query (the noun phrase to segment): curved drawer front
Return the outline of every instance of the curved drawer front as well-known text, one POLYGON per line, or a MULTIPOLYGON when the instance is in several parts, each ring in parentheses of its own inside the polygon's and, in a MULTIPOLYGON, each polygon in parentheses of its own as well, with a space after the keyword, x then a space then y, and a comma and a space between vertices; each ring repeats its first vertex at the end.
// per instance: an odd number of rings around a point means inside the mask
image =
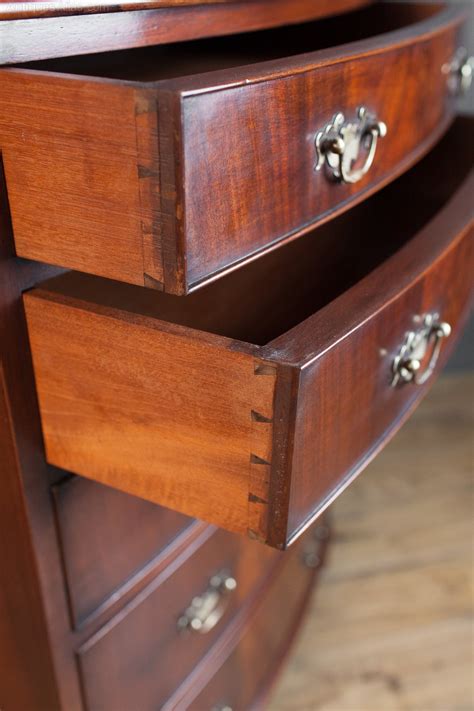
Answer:
POLYGON ((162 57, 160 47, 147 53, 52 61, 39 66, 50 72, 30 68, 1 71, 3 91, 0 131, 17 252, 23 256, 177 294, 184 293, 327 220, 401 173, 432 145, 446 127, 454 107, 446 69, 457 48, 458 29, 465 16, 462 9, 385 2, 345 17, 238 39, 215 40, 215 44, 180 45, 162 57), (341 114, 340 125, 329 128, 336 114, 341 114))
POLYGON ((262 700, 268 692, 277 670, 292 641, 301 621, 324 554, 323 546, 318 545, 320 559, 317 565, 307 565, 307 547, 313 550, 308 535, 292 551, 285 554, 280 566, 276 569, 263 593, 259 595, 258 603, 251 612, 240 631, 240 638, 234 648, 229 644, 231 651, 222 663, 222 658, 213 661, 212 668, 206 669, 194 686, 189 689, 183 688, 163 706, 163 711, 177 711, 182 708, 191 711, 201 711, 209 709, 231 709, 235 711, 246 711, 262 700), (210 673, 214 676, 206 685, 204 680, 210 673))
POLYGON ((223 632, 237 612, 263 583, 278 554, 220 530, 210 537, 207 529, 198 541, 187 549, 181 558, 162 573, 113 619, 78 649, 78 657, 89 709, 124 708, 157 709, 169 697, 223 632), (215 576, 220 576, 221 585, 213 583, 215 576), (196 619, 202 620, 202 627, 197 629, 196 619), (192 550, 202 544, 191 557, 192 550), (201 601, 201 607, 197 603, 197 596, 201 601))
MULTIPOLYGON (((455 32, 451 23, 442 23, 435 32, 427 36, 415 26, 406 30, 405 41, 380 38, 372 41, 378 50, 370 52, 371 40, 356 51, 337 49, 320 56, 307 55, 291 64, 260 75, 257 68, 250 69, 235 87, 235 77, 228 87, 191 90, 182 97, 184 189, 182 196, 184 206, 183 229, 186 246, 187 288, 198 285, 211 275, 288 239, 347 208, 404 170, 432 144, 446 126, 454 106, 441 68, 449 61, 456 47, 455 32), (319 168, 315 141, 319 133, 328 130, 338 112, 344 117, 341 136, 348 124, 363 126, 357 112, 363 108, 386 127, 386 136, 377 140, 373 163, 365 175, 355 183, 336 180, 324 157, 319 168), (203 249, 202 235, 212 235, 203 249)), ((358 168, 367 161, 367 149, 358 147, 358 138, 352 141, 346 136, 346 153, 357 157, 358 168)))
POLYGON ((355 476, 400 424, 434 378, 460 333, 472 294, 472 177, 466 177, 471 165, 472 121, 459 121, 433 152, 411 171, 365 203, 312 234, 183 300, 150 291, 81 275, 67 274, 24 296, 48 462, 282 548, 355 476))
POLYGON ((81 478, 74 477, 62 481, 52 488, 57 523, 68 587, 72 615, 75 626, 82 626, 90 617, 107 609, 122 596, 126 583, 130 584, 158 559, 179 535, 192 526, 193 520, 135 497, 130 497, 118 491, 81 478))

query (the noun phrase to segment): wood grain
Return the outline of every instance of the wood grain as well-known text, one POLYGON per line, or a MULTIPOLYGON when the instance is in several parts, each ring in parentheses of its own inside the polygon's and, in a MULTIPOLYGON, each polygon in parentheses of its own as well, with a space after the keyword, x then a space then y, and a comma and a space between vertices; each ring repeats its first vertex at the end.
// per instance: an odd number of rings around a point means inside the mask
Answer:
POLYGON ((244 603, 251 599, 262 585, 278 558, 275 552, 250 543, 221 531, 208 538, 188 561, 177 570, 169 569, 159 576, 126 607, 121 614, 93 636, 78 651, 80 668, 84 682, 88 709, 121 708, 132 708, 138 704, 143 711, 161 706, 193 669, 221 635, 244 603), (207 590, 210 578, 222 570, 227 570, 237 581, 237 589, 228 596, 224 614, 215 627, 206 634, 178 633, 177 620, 190 604, 193 598, 207 590), (160 673, 150 673, 154 669, 160 673))
POLYGON ((72 657, 64 655, 62 646, 68 625, 67 603, 48 489, 54 476, 45 463, 42 446, 41 431, 21 296, 22 289, 30 288, 38 281, 54 274, 55 270, 15 259, 4 175, 0 159, 0 466, 1 478, 0 513, 0 706, 6 711, 33 708, 49 711, 60 709, 62 705, 73 711, 80 710, 80 691, 72 657))
POLYGON ((181 295, 291 240, 358 202, 408 168, 434 144, 451 120, 454 107, 441 68, 455 52, 457 31, 466 13, 461 7, 435 11, 432 6, 384 3, 351 16, 341 37, 341 24, 331 21, 240 39, 219 41, 125 54, 45 63, 39 67, 1 71, 0 139, 3 146, 17 253, 26 257, 181 295), (324 173, 315 173, 314 135, 341 109, 351 118, 362 103, 388 123, 389 133, 380 143, 372 171, 357 185, 334 184, 324 173), (350 44, 323 49, 344 40, 350 44))
MULTIPOLYGON (((53 399, 43 405, 48 413, 63 410, 63 424, 60 430, 45 428, 47 460, 68 469, 66 459, 75 464, 72 470, 117 487, 121 489, 170 506, 181 512, 225 525, 229 530, 247 533, 249 471, 252 449, 258 443, 257 456, 265 452, 266 444, 257 442, 251 416, 252 410, 271 419, 275 375, 255 374, 260 362, 249 353, 239 352, 223 340, 207 344, 204 338, 188 338, 186 333, 166 333, 153 321, 144 317, 127 319, 126 315, 84 307, 79 301, 72 310, 67 300, 62 304, 47 296, 48 324, 44 320, 44 302, 41 295, 26 295, 32 349, 46 357, 42 366, 53 380, 48 389, 53 399), (42 345, 51 339, 55 342, 54 352, 46 354, 42 345), (65 324, 74 320, 74 339, 65 324), (67 366, 56 369, 56 358, 67 366), (76 372, 77 378, 71 378, 70 368, 76 372)), ((263 432, 261 438, 271 437, 271 432, 263 432)))
POLYGON ((90 616, 96 614, 119 596, 119 588, 134 575, 148 566, 184 531, 193 525, 193 520, 147 502, 78 477, 68 477, 53 487, 56 517, 74 627, 82 627, 89 622, 90 616))
POLYGON ((0 64, 6 64, 145 46, 244 32, 302 22, 349 11, 368 4, 371 0, 251 0, 253 11, 249 12, 248 0, 239 1, 221 0, 175 3, 171 0, 163 4, 158 0, 126 0, 122 3, 110 3, 106 0, 99 4, 96 0, 78 0, 74 2, 25 0, 20 2, 0 0, 0 64))
POLYGON ((308 603, 313 585, 324 560, 325 542, 317 545, 320 562, 313 568, 305 566, 305 551, 314 530, 295 549, 284 554, 284 568, 277 569, 267 585, 266 593, 254 607, 236 645, 228 645, 227 653, 214 663, 209 671, 213 676, 207 684, 203 686, 203 678, 187 695, 180 690, 164 707, 164 711, 178 711, 181 707, 195 711, 227 705, 236 711, 263 707, 262 701, 266 696, 275 676, 275 658, 280 664, 286 655, 300 624, 308 603))
MULTIPOLYGON (((48 460, 56 465, 278 547, 285 547, 354 477, 402 423, 427 387, 390 387, 391 363, 416 315, 434 311, 452 324, 454 334, 442 349, 441 366, 461 330, 471 296, 472 219, 469 139, 472 123, 460 120, 435 152, 400 181, 353 212, 350 221, 360 229, 355 259, 348 264, 344 244, 329 273, 336 274, 330 303, 320 301, 323 282, 313 288, 305 273, 315 240, 307 239, 290 278, 286 282, 281 267, 287 260, 284 250, 279 251, 280 269, 271 266, 278 278, 269 280, 257 269, 248 285, 256 306, 243 314, 252 334, 271 312, 271 342, 260 346, 216 333, 226 313, 226 291, 215 301, 215 324, 209 307, 206 332, 186 314, 186 300, 95 280, 83 275, 66 275, 25 296, 25 301, 48 460), (173 315, 183 303, 186 325, 170 322, 166 306, 171 299, 173 315), (261 314, 256 298, 264 283, 269 296, 261 314), (380 231, 381 217, 387 221, 383 240, 380 231), (433 166, 445 171, 441 184, 433 166), (451 169, 453 154, 459 158, 455 170, 451 169), (393 211, 401 199, 406 209, 393 211)), ((238 280, 229 280, 229 302, 241 293, 238 280)), ((236 323, 241 335, 246 324, 236 323)), ((343 231, 351 227, 343 217, 343 231)))
MULTIPOLYGON (((39 83, 26 73, 4 75, 1 85, 3 94, 0 130, 17 253, 23 253, 21 235, 28 234, 29 258, 51 263, 62 262, 75 269, 88 271, 92 263, 99 275, 143 284, 143 240, 140 219, 140 197, 137 173, 137 137, 135 127, 135 97, 131 89, 109 85, 107 89, 107 101, 103 102, 103 89, 101 84, 52 78, 39 83), (24 123, 24 102, 28 95, 30 104, 28 123, 24 123), (60 244, 63 257, 58 259, 53 246, 60 244), (62 115, 60 127, 57 122, 58 112, 62 115)), ((162 276, 155 271, 152 275, 158 279, 162 276)))
MULTIPOLYGON (((366 322, 352 330, 339 330, 334 341, 328 332, 326 314, 320 313, 320 322, 311 324, 314 333, 322 334, 325 325, 324 345, 317 339, 313 340, 311 350, 319 355, 302 363, 292 462, 292 486, 290 495, 288 527, 292 535, 296 535, 303 522, 313 518, 322 508, 329 504, 368 462, 399 427, 424 393, 421 387, 390 388, 390 364, 399 348, 405 333, 416 325, 414 318, 425 313, 438 313, 460 333, 472 296, 471 274, 473 269, 472 230, 467 230, 420 278, 414 279, 410 287, 391 300, 366 322), (318 447, 310 447, 310 442, 319 442, 318 447), (350 339, 343 334, 350 333, 350 339)), ((370 299, 370 289, 366 283, 361 301, 352 293, 352 308, 360 308, 362 299, 370 299)), ((382 269, 378 286, 373 282, 372 287, 379 290, 389 274, 382 269)), ((451 343, 442 354, 439 368, 444 363, 451 348, 451 343)), ((341 299, 340 308, 347 306, 346 299, 341 299)), ((337 316, 333 308, 331 316, 337 316)))
POLYGON ((20 526, 24 524, 25 512, 22 503, 19 482, 10 477, 17 473, 17 462, 2 362, 0 364, 0 421, 1 429, 0 466, 2 474, 1 520, 8 529, 1 538, 2 580, 8 570, 9 580, 3 582, 0 597, 0 675, 3 683, 0 692, 0 702, 4 708, 13 708, 13 704, 21 703, 26 707, 33 702, 25 681, 25 676, 34 688, 34 698, 41 708, 59 708, 52 670, 52 662, 46 642, 45 620, 38 594, 38 588, 32 585, 35 572, 25 528, 20 526), (40 659, 29 653, 33 641, 36 650, 42 648, 44 656, 40 659), (13 518, 18 524, 13 538, 13 518), (19 625, 17 619, 23 615, 24 623, 19 625), (28 578, 31 585, 24 585, 28 578))

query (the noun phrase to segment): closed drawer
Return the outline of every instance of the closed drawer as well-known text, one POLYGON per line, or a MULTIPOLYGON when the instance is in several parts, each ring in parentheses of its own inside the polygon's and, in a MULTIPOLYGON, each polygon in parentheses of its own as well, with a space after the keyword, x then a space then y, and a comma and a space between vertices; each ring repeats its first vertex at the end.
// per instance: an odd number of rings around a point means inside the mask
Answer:
POLYGON ((80 626, 94 613, 103 611, 116 601, 127 584, 164 551, 175 538, 193 523, 192 519, 156 505, 85 479, 72 477, 53 487, 53 494, 60 541, 67 582, 72 615, 75 626, 80 626))
POLYGON ((260 706, 267 694, 280 665, 296 634, 312 590, 317 568, 305 566, 305 548, 308 542, 304 540, 290 552, 286 553, 281 568, 276 569, 265 591, 261 594, 240 635, 240 639, 227 658, 220 659, 221 667, 216 664, 209 670, 214 677, 203 685, 204 675, 194 688, 180 690, 163 707, 163 711, 209 711, 229 709, 233 711, 247 711, 260 706))
POLYGON ((461 119, 428 157, 391 186, 328 225, 184 299, 77 274, 65 274, 24 296, 48 462, 280 548, 287 546, 357 474, 404 421, 446 359, 467 315, 472 283, 472 121, 461 119), (421 367, 412 382, 403 381, 417 365, 421 367), (453 333, 446 338, 448 329, 435 326, 447 321, 453 333))
POLYGON ((200 544, 193 556, 191 546, 184 554, 188 557, 165 571, 125 608, 120 614, 99 631, 80 648, 78 656, 88 709, 157 709, 174 691, 223 632, 241 606, 258 590, 279 555, 275 552, 222 531, 210 536, 207 530, 195 545, 200 544), (212 588, 212 580, 217 574, 236 581, 235 589, 212 588), (203 625, 200 631, 192 629, 192 621, 201 609, 206 611, 201 617, 203 625), (196 595, 204 601, 200 609, 196 604, 196 595), (185 614, 190 623, 186 629, 183 620, 185 614), (196 613, 189 609, 194 605, 196 613))
POLYGON ((401 173, 435 142, 451 118, 453 103, 445 68, 458 48, 457 33, 466 12, 458 7, 383 2, 344 17, 263 33, 90 57, 60 60, 1 71, 0 139, 18 255, 181 295, 307 231, 312 225, 333 217, 401 173), (346 156, 343 167, 325 164, 338 159, 328 150, 329 141, 321 142, 322 168, 316 172, 317 154, 315 140, 339 111, 345 116, 346 156), (364 167, 370 153, 367 142, 376 148, 371 168, 354 183, 355 171, 364 167), (387 137, 376 139, 376 121, 386 123, 387 137), (368 121, 356 118, 362 106, 375 118, 368 121), (356 133, 350 138, 347 123, 358 126, 365 138, 356 133), (360 157, 352 168, 349 154, 356 156, 360 147, 360 157), (350 182, 334 179, 334 170, 350 182))

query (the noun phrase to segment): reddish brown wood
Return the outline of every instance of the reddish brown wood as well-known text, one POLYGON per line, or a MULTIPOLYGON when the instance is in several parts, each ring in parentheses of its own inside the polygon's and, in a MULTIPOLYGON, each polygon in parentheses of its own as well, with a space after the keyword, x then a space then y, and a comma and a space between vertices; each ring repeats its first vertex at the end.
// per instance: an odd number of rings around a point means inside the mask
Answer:
MULTIPOLYGON (((115 312, 79 308, 71 313, 68 299, 63 305, 46 296, 49 326, 45 321, 44 300, 32 294, 27 296, 31 340, 34 352, 42 355, 36 367, 46 373, 53 401, 43 405, 50 412, 64 411, 61 431, 45 424, 47 458, 51 462, 116 487, 118 474, 122 489, 157 502, 156 487, 164 493, 162 503, 184 513, 221 524, 230 530, 246 532, 248 527, 248 485, 250 456, 265 457, 271 440, 271 428, 267 423, 254 422, 251 417, 252 410, 267 418, 271 417, 275 373, 261 375, 256 371, 260 362, 249 353, 239 352, 223 339, 192 336, 178 330, 166 333, 150 320, 138 316, 129 321, 116 316, 115 312), (42 347, 52 337, 55 351, 46 354, 42 347), (73 399, 74 408, 63 411, 64 397, 73 399), (74 322, 74 340, 64 320, 70 317, 74 322), (57 358, 70 364, 58 370, 52 363, 57 358), (74 361, 78 380, 66 373, 74 361), (140 365, 134 368, 139 347, 140 365), (63 448, 63 434, 69 444, 63 448), (90 419, 94 410, 98 419, 90 419)), ((38 371, 38 382, 41 397, 41 376, 38 371)))
POLYGON ((5 2, 0 5, 0 64, 10 64, 61 56, 67 56, 145 46, 252 31, 306 21, 351 10, 367 4, 373 0, 264 0, 253 0, 250 12, 248 1, 220 0, 214 1, 202 0, 195 6, 174 3, 173 7, 158 6, 159 1, 151 0, 146 7, 156 5, 158 9, 145 9, 146 0, 126 3, 114 3, 113 7, 87 0, 78 0, 74 4, 60 0, 49 3, 33 2, 5 2), (94 14, 63 14, 67 11, 77 13, 80 5, 87 4, 94 14), (124 6, 127 12, 119 11, 124 6), (142 6, 141 10, 132 9, 142 6), (33 17, 33 8, 37 11, 33 17))
POLYGON ((284 659, 296 635, 312 591, 316 576, 324 559, 325 542, 317 544, 320 562, 313 568, 305 566, 307 548, 314 549, 310 538, 316 533, 313 529, 285 559, 285 568, 276 569, 265 592, 251 611, 244 629, 240 631, 240 639, 233 648, 228 643, 227 652, 206 671, 214 677, 204 686, 205 674, 194 688, 180 690, 164 707, 163 711, 177 711, 181 708, 188 708, 193 711, 228 706, 236 711, 244 711, 251 708, 260 708, 261 697, 266 697, 273 681, 276 669, 284 659))
POLYGON ((319 525, 311 527, 291 550, 280 554, 262 590, 243 607, 218 641, 186 680, 163 706, 162 711, 174 711, 205 703, 204 699, 215 700, 218 694, 224 698, 231 694, 235 702, 245 694, 248 704, 231 707, 237 709, 260 708, 270 691, 273 683, 292 645, 304 616, 309 599, 320 571, 324 563, 330 535, 329 519, 324 514, 319 525), (255 626, 261 635, 260 641, 266 648, 259 660, 254 664, 243 662, 238 651, 243 649, 242 639, 251 637, 255 626), (306 580, 306 594, 295 608, 281 601, 286 601, 286 585, 290 578, 292 588, 300 589, 306 580), (281 620, 289 635, 282 634, 279 641, 284 640, 273 653, 273 665, 267 664, 271 651, 271 642, 276 642, 279 637, 278 629, 271 632, 276 620, 281 620), (280 606, 277 612, 266 605, 268 597, 274 600, 280 594, 280 606), (227 677, 232 663, 235 663, 233 679, 227 677), (236 678, 240 679, 240 689, 236 692, 235 686, 236 678), (274 595, 275 587, 280 591, 274 595))
MULTIPOLYGON (((397 353, 406 332, 417 327, 415 317, 434 312, 454 326, 454 337, 443 346, 437 368, 438 373, 446 361, 462 329, 473 298, 472 272, 474 267, 473 238, 474 207, 470 198, 474 189, 474 175, 471 171, 455 195, 423 229, 398 252, 371 275, 304 322, 270 344, 285 363, 298 364, 298 406, 289 440, 290 456, 281 464, 287 473, 291 467, 291 488, 288 501, 287 541, 291 542, 356 476, 400 427, 432 383, 433 377, 423 386, 389 387, 391 361, 397 353)), ((400 181, 394 196, 407 209, 414 199, 415 220, 421 225, 432 212, 435 201, 445 202, 448 192, 459 184, 460 174, 450 163, 450 156, 465 157, 467 170, 473 164, 474 140, 472 120, 464 120, 427 158, 421 167, 400 181)), ((405 216, 388 213, 382 206, 371 215, 379 225, 388 218, 394 231, 406 230, 405 216)), ((273 509, 280 512, 282 502, 273 499, 273 509)))
POLYGON ((454 109, 441 68, 455 51, 457 30, 464 16, 464 9, 435 10, 432 6, 383 3, 353 16, 343 27, 336 20, 266 34, 233 41, 229 39, 169 49, 138 50, 130 54, 57 61, 40 65, 50 72, 28 69, 0 71, 2 91, 0 126, 18 255, 141 285, 145 284, 180 295, 294 238, 366 197, 412 164, 444 132, 454 109), (365 104, 389 125, 388 136, 380 142, 373 167, 362 181, 353 186, 332 183, 323 173, 314 174, 314 135, 339 109, 352 116, 360 104, 365 104), (363 38, 360 42, 319 51, 322 47, 363 38))
POLYGON ((257 588, 262 584, 278 555, 268 549, 263 556, 261 546, 241 541, 238 537, 219 531, 210 538, 207 530, 200 542, 201 546, 191 558, 192 546, 187 550, 179 568, 171 566, 160 575, 127 606, 123 609, 122 613, 101 629, 79 649, 79 661, 85 689, 88 709, 134 708, 138 703, 140 709, 151 709, 161 705, 187 676, 222 633, 242 605, 254 596, 257 588), (193 633, 179 633, 176 622, 195 596, 207 591, 210 578, 221 570, 227 570, 237 581, 237 589, 228 595, 224 614, 214 628, 205 634, 193 633))
POLYGON ((78 681, 72 656, 64 655, 61 645, 68 621, 66 600, 48 490, 53 476, 45 464, 41 439, 41 432, 21 297, 22 289, 30 287, 53 271, 42 266, 20 261, 14 255, 4 177, 0 161, 0 487, 0 706, 2 710, 33 709, 52 711, 63 706, 73 711, 80 708, 78 681))
POLYGON ((281 547, 286 545, 354 476, 395 431, 426 389, 409 385, 396 389, 390 387, 391 362, 416 316, 435 309, 453 325, 454 334, 443 348, 440 366, 460 331, 470 298, 472 186, 470 150, 471 122, 461 120, 433 153, 397 183, 320 231, 229 277, 186 300, 121 285, 111 285, 84 275, 65 275, 25 297, 48 461, 172 508, 281 547), (232 319, 240 303, 240 317, 232 319))
POLYGON ((192 524, 192 520, 168 510, 159 508, 147 502, 83 479, 73 477, 62 481, 53 488, 58 526, 74 624, 82 627, 89 616, 119 596, 119 588, 135 574, 151 564, 178 535, 192 524))
POLYGON ((0 594, 0 702, 5 709, 12 709, 18 704, 25 708, 37 703, 39 708, 58 708, 58 698, 55 686, 51 658, 47 644, 45 620, 38 589, 37 576, 26 529, 25 513, 20 482, 18 478, 18 468, 3 366, 0 362, 0 469, 2 473, 2 491, 0 512, 3 531, 1 538, 0 556, 2 563, 2 584, 0 594), (41 649, 43 655, 36 656, 41 649))

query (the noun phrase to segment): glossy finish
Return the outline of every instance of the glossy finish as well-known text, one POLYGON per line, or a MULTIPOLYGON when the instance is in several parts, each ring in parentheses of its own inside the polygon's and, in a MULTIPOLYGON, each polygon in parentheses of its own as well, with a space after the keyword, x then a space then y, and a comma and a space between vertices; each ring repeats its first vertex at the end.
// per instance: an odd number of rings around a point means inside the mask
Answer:
POLYGON ((44 266, 15 259, 3 171, 0 163, 0 492, 0 667, 1 671, 0 704, 3 709, 32 708, 58 709, 62 705, 70 711, 78 710, 79 685, 73 658, 64 654, 64 639, 68 626, 67 601, 61 573, 60 556, 56 540, 49 488, 55 476, 45 462, 27 334, 20 293, 55 271, 44 266), (56 674, 61 678, 58 684, 56 674))
POLYGON ((473 135, 470 121, 460 121, 435 151, 397 183, 328 226, 184 300, 78 275, 65 275, 25 297, 48 462, 279 547, 285 547, 346 486, 401 424, 427 387, 392 388, 392 362, 408 330, 426 313, 435 311, 452 326, 453 333, 440 353, 437 370, 444 362, 464 321, 471 295, 472 245, 471 156, 468 136, 473 135))
MULTIPOLYGON (((205 709, 221 709, 230 708, 234 711, 246 711, 254 707, 266 693, 275 673, 275 660, 281 661, 294 637, 295 631, 305 609, 318 568, 305 567, 305 541, 286 560, 284 569, 279 569, 270 581, 265 593, 254 608, 239 641, 232 651, 212 668, 213 677, 205 687, 192 699, 193 693, 181 698, 179 693, 165 707, 164 711, 176 710, 189 707, 189 711, 201 711, 205 709)), ((318 545, 321 564, 323 557, 323 546, 318 545)))
POLYGON ((449 124, 454 106, 442 69, 457 47, 457 30, 466 13, 458 7, 443 10, 436 6, 384 3, 359 12, 346 21, 343 38, 339 21, 333 20, 246 37, 99 57, 60 61, 0 72, 3 95, 0 112, 0 129, 18 255, 181 295, 294 238, 366 197, 413 164, 434 142, 449 124), (379 142, 371 170, 355 184, 330 182, 324 171, 316 172, 315 134, 339 111, 351 118, 363 104, 389 127, 387 136, 379 142), (343 41, 364 40, 326 49, 343 41))
POLYGON ((124 608, 119 615, 98 631, 79 650, 79 661, 88 710, 129 708, 152 709, 159 708, 186 677, 224 631, 242 605, 254 596, 278 558, 278 554, 267 549, 262 556, 262 548, 224 532, 207 531, 202 537, 200 546, 184 565, 169 567, 124 608), (194 596, 200 595, 206 590, 213 575, 225 569, 237 580, 237 588, 229 595, 225 610, 217 624, 204 635, 178 629, 178 621, 194 596))
POLYGON ((126 0, 120 4, 106 0, 99 4, 94 0, 76 0, 26 1, 0 0, 0 64, 10 64, 19 62, 152 45, 245 32, 306 21, 351 10, 367 4, 373 0, 265 0, 251 0, 253 12, 249 12, 248 0, 202 0, 194 1, 126 0))
MULTIPOLYGON (((386 4, 295 28, 284 27, 363 6, 367 0, 125 0, 114 5, 108 0, 0 0, 0 64, 78 55, 0 72, 0 152, 7 176, 0 172, 0 701, 1 710, 98 711, 232 707, 245 711, 262 700, 297 628, 323 556, 321 537, 310 529, 284 554, 172 511, 180 509, 280 547, 285 547, 351 478, 400 423, 425 389, 411 384, 390 386, 394 359, 420 307, 453 323, 450 349, 462 322, 469 272, 467 233, 472 188, 460 186, 471 160, 466 146, 467 124, 460 126, 424 166, 390 189, 304 237, 292 239, 364 198, 416 162, 441 136, 452 118, 461 9, 386 4), (362 104, 388 125, 388 136, 361 151, 358 163, 341 165, 339 173, 362 178, 353 188, 327 181, 327 171, 315 174, 316 134, 339 110, 351 121, 362 104), (43 440, 21 295, 62 270, 19 258, 18 253, 97 275, 66 274, 26 295, 46 434, 43 440), (197 291, 198 286, 252 260, 242 268, 197 291), (239 31, 283 28, 239 37, 239 31), (43 441, 50 457, 65 469, 47 465, 43 441), (161 292, 182 293, 197 290, 184 300, 161 292), (90 479, 69 475, 73 467, 90 479)), ((418 372, 429 372, 428 352, 418 372)), ((448 353, 443 342, 437 371, 448 353)))
POLYGON ((152 563, 175 538, 193 523, 191 519, 114 490, 83 479, 73 477, 62 481, 53 487, 56 517, 70 600, 72 617, 75 626, 82 626, 92 614, 104 610, 118 593, 118 589, 146 566, 152 563))

